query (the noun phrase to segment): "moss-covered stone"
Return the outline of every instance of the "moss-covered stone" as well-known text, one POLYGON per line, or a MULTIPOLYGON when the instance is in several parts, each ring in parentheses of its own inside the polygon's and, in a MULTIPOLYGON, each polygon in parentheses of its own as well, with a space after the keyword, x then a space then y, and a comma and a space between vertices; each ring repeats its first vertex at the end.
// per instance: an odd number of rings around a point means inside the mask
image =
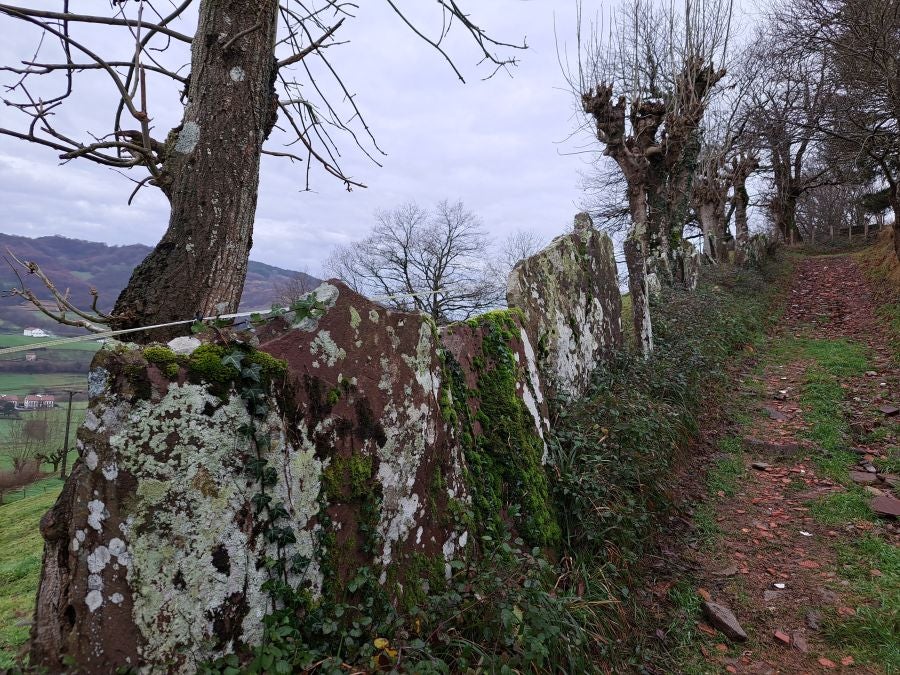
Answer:
POLYGON ((544 442, 536 427, 536 420, 523 399, 523 387, 528 387, 528 377, 511 344, 520 339, 522 314, 515 310, 502 310, 488 313, 465 323, 481 337, 481 353, 470 358, 476 381, 474 389, 467 386, 464 369, 452 354, 445 352, 444 375, 454 410, 447 415, 457 424, 460 441, 464 448, 469 482, 476 519, 483 526, 498 525, 505 516, 508 505, 515 504, 522 509, 517 526, 524 538, 534 545, 550 546, 559 541, 560 531, 550 497, 546 473, 542 465, 544 442))
POLYGON ((323 482, 328 501, 347 501, 364 499, 373 489, 373 462, 372 457, 361 454, 355 454, 348 457, 335 457, 323 473, 323 482))
POLYGON ((194 351, 190 356, 188 367, 193 380, 203 381, 213 383, 225 383, 237 379, 241 374, 231 365, 224 364, 222 360, 226 353, 225 349, 219 345, 209 344, 203 344, 194 351))

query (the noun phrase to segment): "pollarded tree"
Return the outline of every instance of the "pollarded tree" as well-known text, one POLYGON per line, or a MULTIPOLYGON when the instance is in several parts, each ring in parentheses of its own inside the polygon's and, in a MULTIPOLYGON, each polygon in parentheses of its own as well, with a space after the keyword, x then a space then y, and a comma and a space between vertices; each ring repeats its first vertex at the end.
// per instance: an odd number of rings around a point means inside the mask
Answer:
MULTIPOLYGON (((0 133, 53 149, 63 161, 85 159, 120 170, 137 170, 136 190, 150 184, 163 191, 171 206, 168 230, 151 254, 138 266, 109 316, 99 311, 78 311, 67 297, 51 288, 71 323, 95 329, 103 323, 116 328, 136 327, 236 309, 246 274, 256 208, 261 154, 267 153, 298 162, 316 163, 350 188, 362 185, 339 168, 339 140, 330 134, 344 132, 367 153, 379 151, 354 98, 328 57, 328 51, 340 44, 343 24, 352 20, 356 5, 342 0, 184 0, 170 5, 150 0, 113 0, 108 10, 94 15, 76 14, 64 0, 56 12, 41 4, 25 7, 0 3, 3 31, 33 29, 38 37, 37 51, 2 69, 13 74, 5 102, 21 115, 18 127, 0 128, 0 133), (95 97, 96 89, 79 90, 83 73, 104 73, 113 93, 107 105, 92 103, 98 129, 82 136, 77 123, 59 114, 79 95, 95 97), (171 108, 183 108, 180 123, 171 130, 155 128, 154 117, 171 108)), ((436 0, 446 20, 438 38, 432 39, 413 24, 395 0, 384 0, 406 26, 440 52, 461 78, 445 49, 444 38, 452 25, 470 37, 479 55, 494 71, 514 63, 507 50, 520 47, 495 41, 465 13, 458 0, 436 0)), ((155 331, 152 337, 162 338, 167 332, 155 331)))
POLYGON ((692 179, 700 146, 700 125, 713 90, 725 75, 723 64, 731 23, 731 3, 723 0, 686 6, 681 14, 671 7, 662 9, 640 0, 633 0, 621 9, 609 38, 602 38, 595 28, 588 44, 582 47, 579 33, 579 67, 577 77, 569 73, 568 82, 580 95, 581 105, 606 156, 612 159, 625 181, 631 225, 624 246, 633 306, 635 331, 643 353, 648 356, 653 348, 646 277, 652 272, 667 280, 676 278, 681 238, 688 213, 692 179))
POLYGON ((326 269, 356 290, 396 309, 426 313, 438 324, 467 318, 501 304, 505 290, 505 278, 499 279, 489 263, 490 245, 480 220, 460 202, 450 203, 444 199, 429 211, 412 202, 376 214, 376 223, 370 235, 360 241, 336 250, 326 264, 326 269))

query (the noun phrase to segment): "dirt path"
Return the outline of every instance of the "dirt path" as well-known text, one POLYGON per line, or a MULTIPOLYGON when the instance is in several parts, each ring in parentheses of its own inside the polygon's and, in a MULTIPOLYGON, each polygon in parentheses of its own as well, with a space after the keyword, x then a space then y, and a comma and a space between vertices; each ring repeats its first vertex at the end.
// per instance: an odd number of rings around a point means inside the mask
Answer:
POLYGON ((898 418, 892 409, 900 400, 900 371, 892 360, 891 339, 877 319, 868 286, 850 257, 803 258, 798 263, 780 329, 759 356, 756 367, 742 375, 727 406, 733 424, 712 440, 718 450, 707 460, 706 501, 692 511, 693 535, 680 557, 696 596, 684 599, 684 577, 660 581, 654 591, 665 593, 693 626, 679 653, 681 672, 783 673, 848 672, 895 672, 900 666, 900 580, 897 521, 878 517, 870 508, 872 498, 898 496, 898 418), (724 606, 733 612, 749 639, 742 642, 725 638, 702 600, 724 606), (697 621, 689 609, 707 614, 697 621))

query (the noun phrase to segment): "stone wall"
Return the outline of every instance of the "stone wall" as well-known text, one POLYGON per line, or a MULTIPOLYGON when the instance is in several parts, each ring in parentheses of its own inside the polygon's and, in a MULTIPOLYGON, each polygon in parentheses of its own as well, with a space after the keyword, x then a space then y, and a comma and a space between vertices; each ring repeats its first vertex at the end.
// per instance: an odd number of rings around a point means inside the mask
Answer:
POLYGON ((41 522, 46 544, 31 650, 32 662, 56 673, 72 662, 86 672, 112 672, 121 667, 147 671, 195 672, 202 663, 258 643, 274 601, 265 588, 277 568, 292 587, 305 589, 312 603, 323 596, 338 602, 354 600, 349 582, 366 569, 388 603, 399 607, 448 574, 450 561, 477 554, 478 534, 503 521, 534 546, 553 547, 560 537, 544 468, 551 396, 577 396, 606 354, 621 345, 620 305, 610 240, 588 228, 555 240, 551 246, 516 267, 510 281, 511 308, 439 329, 425 316, 387 310, 337 282, 324 283, 298 312, 266 318, 253 334, 222 331, 147 347, 110 343, 96 355, 90 375, 90 405, 77 441, 80 457, 55 506, 41 522), (512 518, 509 505, 518 504, 521 515, 512 518))
POLYGON ((526 330, 536 350, 538 365, 547 386, 548 395, 578 396, 586 389, 593 371, 608 355, 622 346, 621 313, 621 300, 612 243, 609 237, 591 227, 587 213, 576 217, 576 229, 572 233, 558 237, 544 250, 518 263, 509 277, 507 291, 507 305, 522 310, 526 330))

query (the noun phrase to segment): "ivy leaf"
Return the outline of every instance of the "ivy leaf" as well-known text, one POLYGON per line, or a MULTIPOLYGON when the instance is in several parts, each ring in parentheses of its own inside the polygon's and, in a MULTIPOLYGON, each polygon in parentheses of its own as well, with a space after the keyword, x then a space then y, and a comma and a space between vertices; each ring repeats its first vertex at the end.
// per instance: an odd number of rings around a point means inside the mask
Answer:
POLYGON ((261 378, 262 368, 258 363, 252 363, 251 365, 245 368, 241 369, 241 374, 243 378, 259 383, 261 378))
POLYGON ((268 506, 272 500, 272 496, 268 494, 264 493, 258 493, 253 496, 251 500, 255 507, 257 514, 261 512, 264 508, 268 506))
POLYGON ((244 356, 240 351, 236 350, 222 357, 221 361, 223 365, 234 367, 239 373, 241 370, 241 366, 244 356))

